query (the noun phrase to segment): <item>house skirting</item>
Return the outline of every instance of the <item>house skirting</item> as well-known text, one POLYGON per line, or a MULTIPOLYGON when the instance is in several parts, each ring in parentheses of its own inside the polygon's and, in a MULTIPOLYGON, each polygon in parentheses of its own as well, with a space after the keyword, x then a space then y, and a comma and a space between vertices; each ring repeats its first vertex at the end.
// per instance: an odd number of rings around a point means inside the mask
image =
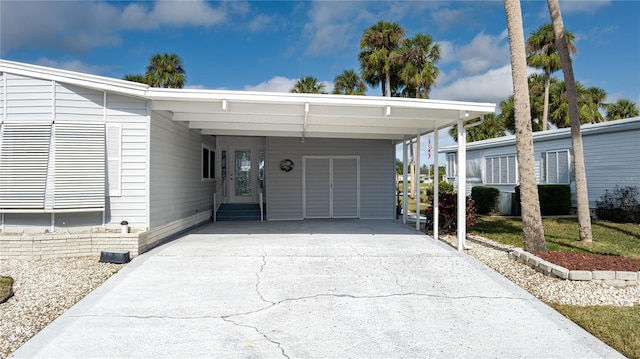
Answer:
POLYGON ((73 230, 50 233, 31 233, 27 231, 15 233, 0 233, 0 260, 7 259, 42 259, 89 256, 99 256, 102 250, 122 250, 129 251, 131 256, 136 256, 170 240, 191 229, 209 221, 211 212, 207 211, 157 227, 152 230, 134 233, 104 232, 77 232, 73 230))

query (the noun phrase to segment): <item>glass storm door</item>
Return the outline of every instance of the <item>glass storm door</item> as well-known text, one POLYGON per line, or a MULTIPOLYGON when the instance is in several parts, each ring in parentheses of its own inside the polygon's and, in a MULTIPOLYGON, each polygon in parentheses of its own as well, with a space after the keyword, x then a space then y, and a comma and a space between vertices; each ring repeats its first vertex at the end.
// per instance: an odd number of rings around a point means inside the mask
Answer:
POLYGON ((231 202, 238 203, 256 203, 255 181, 258 177, 254 174, 255 168, 255 160, 252 158, 253 154, 251 150, 242 149, 232 150, 233 154, 233 171, 229 177, 231 189, 231 202))

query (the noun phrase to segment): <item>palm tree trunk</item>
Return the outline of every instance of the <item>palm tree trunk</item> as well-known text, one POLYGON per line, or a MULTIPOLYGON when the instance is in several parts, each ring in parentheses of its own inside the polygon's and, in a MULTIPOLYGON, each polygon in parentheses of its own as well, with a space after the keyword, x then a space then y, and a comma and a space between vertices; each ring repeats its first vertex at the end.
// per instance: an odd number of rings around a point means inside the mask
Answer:
POLYGON ((531 252, 547 252, 542 221, 535 172, 533 141, 526 64, 524 36, 520 0, 504 0, 508 29, 514 93, 514 103, 517 159, 520 185, 522 216, 522 225, 524 237, 524 250, 531 252))
POLYGON ((572 144, 575 176, 577 205, 579 228, 579 235, 580 241, 588 242, 592 242, 592 234, 585 166, 584 162, 583 147, 577 97, 577 90, 570 56, 565 36, 563 21, 558 0, 547 0, 548 5, 553 25, 556 41, 556 46, 559 52, 567 93, 569 108, 569 115, 571 127, 572 144))
POLYGON ((387 72, 386 75, 386 95, 387 97, 391 97, 391 91, 390 76, 390 72, 387 72))
POLYGON ((544 104, 543 114, 542 125, 542 131, 546 131, 548 128, 548 118, 549 102, 549 98, 550 76, 550 69, 547 68, 545 71, 545 81, 544 104))

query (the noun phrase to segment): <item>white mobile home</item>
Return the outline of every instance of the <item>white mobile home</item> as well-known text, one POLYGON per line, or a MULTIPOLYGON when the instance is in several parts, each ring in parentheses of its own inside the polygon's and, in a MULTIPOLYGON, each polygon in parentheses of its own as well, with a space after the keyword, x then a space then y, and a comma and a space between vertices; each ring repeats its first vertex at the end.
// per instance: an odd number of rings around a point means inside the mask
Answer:
MULTIPOLYGON (((595 203, 607 190, 611 191, 614 187, 640 186, 640 118, 632 118, 596 124, 583 125, 581 129, 583 140, 584 153, 590 208, 595 209, 595 203)), ((504 213, 511 213, 511 195, 518 183, 515 136, 511 135, 467 144, 466 161, 466 194, 470 193, 472 187, 481 185, 495 187, 501 191, 500 210, 504 213)), ((573 207, 575 207, 575 182, 572 162, 573 158, 570 128, 534 132, 533 138, 537 184, 567 184, 571 186, 573 207)), ((457 186, 457 147, 446 147, 439 150, 446 155, 447 180, 457 186)))
POLYGON ((125 249, 138 254, 185 230, 218 217, 222 205, 251 203, 257 206, 266 220, 301 220, 313 218, 355 218, 366 219, 395 218, 395 145, 418 135, 435 131, 467 118, 477 117, 494 111, 494 104, 373 97, 152 88, 143 84, 0 60, 0 258, 63 256, 94 254, 105 249, 125 249), (123 220, 131 227, 130 233, 120 230, 123 220))

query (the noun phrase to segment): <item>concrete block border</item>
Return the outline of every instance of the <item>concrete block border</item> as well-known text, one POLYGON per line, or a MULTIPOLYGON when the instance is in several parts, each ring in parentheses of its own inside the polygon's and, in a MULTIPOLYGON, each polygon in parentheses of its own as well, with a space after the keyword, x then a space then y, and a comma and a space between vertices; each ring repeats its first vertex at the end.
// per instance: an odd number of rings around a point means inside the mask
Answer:
POLYGON ((638 285, 640 282, 640 272, 616 271, 596 271, 570 270, 542 259, 532 254, 521 249, 513 249, 508 255, 510 259, 515 260, 530 267, 543 274, 548 276, 555 277, 560 279, 578 281, 590 281, 600 283, 604 283, 613 286, 621 286, 638 285))

